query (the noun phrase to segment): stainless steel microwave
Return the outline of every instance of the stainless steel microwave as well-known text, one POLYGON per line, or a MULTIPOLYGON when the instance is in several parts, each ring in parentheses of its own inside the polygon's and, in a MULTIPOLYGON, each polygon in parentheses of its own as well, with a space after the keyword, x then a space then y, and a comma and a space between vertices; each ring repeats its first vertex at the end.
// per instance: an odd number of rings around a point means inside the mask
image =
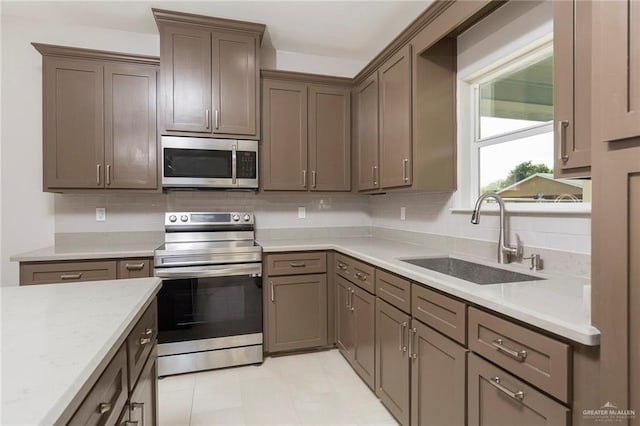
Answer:
POLYGON ((162 186, 166 188, 242 189, 258 189, 258 141, 167 136, 161 136, 162 186))

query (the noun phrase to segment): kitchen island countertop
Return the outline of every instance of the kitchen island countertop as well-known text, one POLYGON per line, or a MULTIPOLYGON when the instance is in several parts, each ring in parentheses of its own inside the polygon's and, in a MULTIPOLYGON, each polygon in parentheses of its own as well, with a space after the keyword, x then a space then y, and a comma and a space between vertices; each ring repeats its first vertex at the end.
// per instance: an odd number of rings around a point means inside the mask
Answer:
POLYGON ((48 425, 56 423, 71 404, 80 402, 97 374, 104 368, 124 342, 128 334, 161 287, 161 281, 157 278, 133 279, 11 287, 0 288, 2 355, 2 409, 0 423, 15 425, 48 425))

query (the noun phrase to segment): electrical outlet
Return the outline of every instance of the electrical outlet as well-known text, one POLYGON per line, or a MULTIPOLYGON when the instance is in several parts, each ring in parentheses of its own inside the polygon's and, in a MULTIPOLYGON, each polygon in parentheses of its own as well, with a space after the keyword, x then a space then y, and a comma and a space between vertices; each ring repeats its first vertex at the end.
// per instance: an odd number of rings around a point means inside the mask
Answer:
POLYGON ((298 218, 301 219, 305 219, 306 217, 306 208, 304 207, 299 207, 298 210, 298 218))
POLYGON ((400 219, 401 221, 405 221, 406 219, 406 207, 401 207, 400 210, 400 219))
POLYGON ((106 221, 106 209, 104 208, 96 208, 96 221, 106 221))

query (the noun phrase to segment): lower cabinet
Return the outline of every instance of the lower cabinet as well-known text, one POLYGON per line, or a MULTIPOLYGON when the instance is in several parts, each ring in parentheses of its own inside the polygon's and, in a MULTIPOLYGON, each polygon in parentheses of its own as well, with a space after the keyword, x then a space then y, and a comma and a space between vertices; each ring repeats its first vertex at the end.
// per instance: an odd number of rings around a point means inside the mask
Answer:
POLYGON ((519 425, 569 425, 571 417, 570 409, 556 402, 549 397, 503 370, 493 365, 472 353, 468 361, 468 425, 506 426, 519 425))
POLYGON ((275 352, 318 347, 327 345, 327 287, 326 274, 313 274, 276 277, 268 277, 268 285, 269 299, 267 308, 268 312, 268 352, 275 352))
POLYGON ((408 349, 410 316, 377 297, 376 304, 376 394, 381 401, 402 426, 409 425, 410 417, 410 361, 408 349))
POLYGON ((157 378, 157 350, 156 348, 147 361, 140 377, 131 395, 129 406, 129 421, 136 424, 134 426, 153 426, 158 424, 158 412, 157 397, 158 393, 157 378))
POLYGON ((64 261, 24 262, 20 262, 20 285, 30 285, 56 283, 94 281, 148 277, 153 276, 153 258, 133 258, 131 259, 99 259, 64 261))
POLYGON ((339 276, 336 276, 336 340, 338 348, 357 373, 371 389, 375 389, 375 297, 369 293, 339 276))
POLYGON ((410 345, 412 362, 411 371, 411 425, 454 426, 464 426, 466 422, 466 367, 468 350, 436 331, 422 324, 414 319, 412 323, 411 335, 412 340, 410 345))

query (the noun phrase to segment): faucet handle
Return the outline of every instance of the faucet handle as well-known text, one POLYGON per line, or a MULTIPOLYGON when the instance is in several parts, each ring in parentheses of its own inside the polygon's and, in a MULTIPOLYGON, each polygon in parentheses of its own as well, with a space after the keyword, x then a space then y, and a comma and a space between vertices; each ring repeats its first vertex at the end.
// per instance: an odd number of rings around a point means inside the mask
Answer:
POLYGON ((515 252, 514 257, 515 255, 516 260, 522 260, 524 255, 524 247, 521 239, 518 233, 515 234, 516 239, 516 243, 515 252))

